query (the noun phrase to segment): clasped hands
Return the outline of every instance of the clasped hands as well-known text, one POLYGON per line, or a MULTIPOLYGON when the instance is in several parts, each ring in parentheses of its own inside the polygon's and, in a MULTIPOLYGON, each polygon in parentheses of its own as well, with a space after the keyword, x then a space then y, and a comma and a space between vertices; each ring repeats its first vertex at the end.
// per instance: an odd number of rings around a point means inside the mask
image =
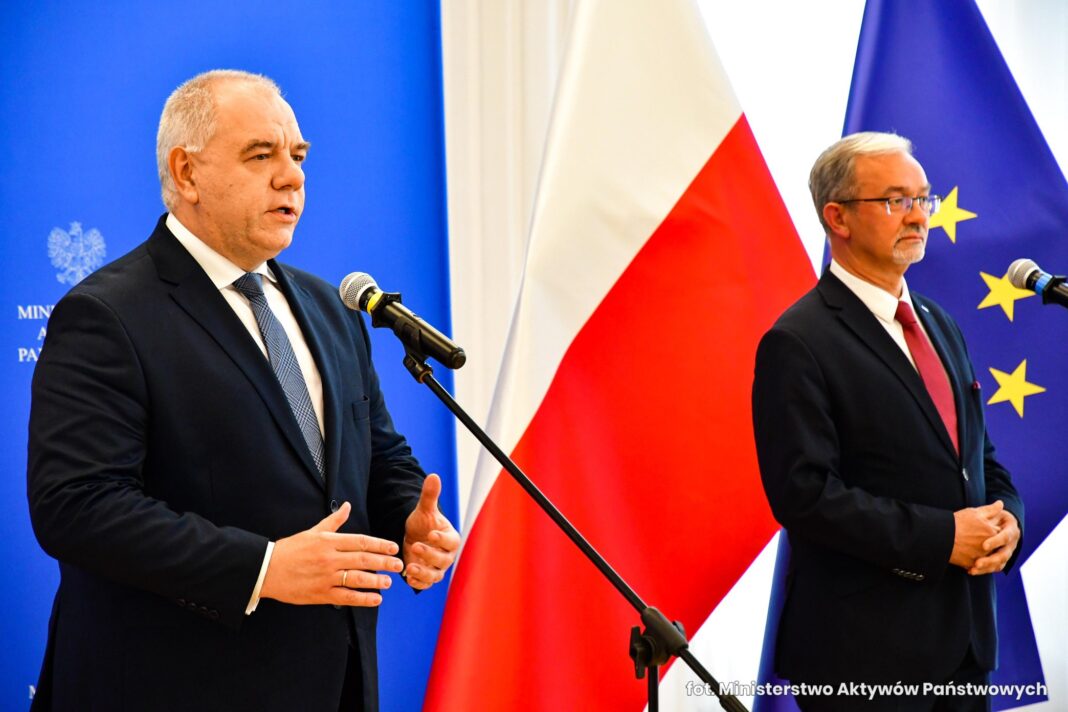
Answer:
POLYGON ((456 558, 460 543, 459 534, 438 508, 442 480, 432 473, 424 481, 419 502, 406 521, 402 558, 397 558, 398 548, 395 542, 361 534, 338 533, 339 529, 349 517, 351 505, 347 502, 312 528, 276 541, 261 591, 261 598, 270 598, 293 604, 326 604, 374 607, 382 602, 380 591, 390 588, 391 578, 379 571, 401 573, 411 587, 417 590, 426 589, 441 580, 456 558))
POLYGON ((981 507, 967 508, 954 512, 955 533, 950 563, 965 569, 969 575, 981 575, 1002 571, 1010 560, 1020 538, 1020 530, 1015 516, 1005 508, 1002 501, 998 500, 993 503, 981 507))

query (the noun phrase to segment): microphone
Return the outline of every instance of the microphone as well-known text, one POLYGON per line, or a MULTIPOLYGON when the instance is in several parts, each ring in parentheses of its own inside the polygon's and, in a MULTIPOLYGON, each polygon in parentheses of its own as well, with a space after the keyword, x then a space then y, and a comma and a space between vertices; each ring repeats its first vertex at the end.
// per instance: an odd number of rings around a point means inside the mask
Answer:
POLYGON ((1008 273, 1009 281, 1017 288, 1033 291, 1041 296, 1044 304, 1053 302, 1068 308, 1068 287, 1065 276, 1055 276, 1045 272, 1032 260, 1022 258, 1016 260, 1009 266, 1008 273))
POLYGON ((466 355, 463 349, 442 333, 424 321, 402 304, 400 294, 383 292, 371 276, 361 272, 352 272, 342 280, 339 291, 342 300, 348 308, 371 314, 373 327, 389 327, 408 349, 420 355, 433 358, 449 369, 459 369, 466 361, 466 355))

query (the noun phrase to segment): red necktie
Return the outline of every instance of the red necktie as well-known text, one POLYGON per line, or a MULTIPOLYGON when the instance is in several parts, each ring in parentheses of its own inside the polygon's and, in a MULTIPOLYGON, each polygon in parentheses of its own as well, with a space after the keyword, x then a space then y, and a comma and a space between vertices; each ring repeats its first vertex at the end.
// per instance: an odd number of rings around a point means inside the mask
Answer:
POLYGON ((909 304, 900 300, 894 317, 903 326, 905 340, 918 371, 958 453, 959 449, 957 429, 957 416, 953 394, 948 377, 941 361, 930 342, 921 328, 913 311, 909 304))

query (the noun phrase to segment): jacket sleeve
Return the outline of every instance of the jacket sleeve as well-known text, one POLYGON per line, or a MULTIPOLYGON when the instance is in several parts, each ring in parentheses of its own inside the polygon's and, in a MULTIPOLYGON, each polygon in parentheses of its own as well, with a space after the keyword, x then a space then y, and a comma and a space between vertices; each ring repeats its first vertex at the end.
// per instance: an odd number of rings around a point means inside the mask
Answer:
POLYGON ((152 408, 166 405, 151 403, 140 360, 120 319, 108 305, 94 295, 76 291, 57 304, 51 315, 45 344, 33 377, 28 452, 28 497, 32 525, 42 547, 50 556, 99 576, 179 601, 195 602, 199 611, 233 627, 240 626, 266 550, 267 538, 236 528, 218 526, 195 513, 177 511, 145 493, 146 432, 152 408))
POLYGON ((892 571, 896 569, 917 573, 929 579, 939 577, 947 569, 954 538, 953 512, 876 495, 843 481, 839 475, 839 440, 824 374, 819 363, 801 338, 787 329, 775 327, 763 337, 757 351, 753 396, 754 429, 762 481, 775 518, 792 534, 821 546, 892 571))

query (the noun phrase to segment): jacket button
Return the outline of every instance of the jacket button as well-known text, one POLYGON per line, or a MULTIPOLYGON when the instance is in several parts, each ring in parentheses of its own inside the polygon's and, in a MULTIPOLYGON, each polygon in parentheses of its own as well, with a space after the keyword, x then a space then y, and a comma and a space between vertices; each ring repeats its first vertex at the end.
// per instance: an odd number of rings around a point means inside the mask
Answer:
POLYGON ((962 468, 962 475, 965 480, 965 481, 969 481, 969 476, 966 468, 962 468))
POLYGON ((337 604, 333 604, 333 608, 337 610, 341 610, 342 608, 342 606, 337 604))
POLYGON ((330 510, 333 514, 333 512, 337 512, 340 506, 336 499, 332 499, 330 502, 330 510))
POLYGON ((185 607, 187 603, 185 598, 180 598, 178 599, 177 600, 177 604, 182 607, 185 607))

